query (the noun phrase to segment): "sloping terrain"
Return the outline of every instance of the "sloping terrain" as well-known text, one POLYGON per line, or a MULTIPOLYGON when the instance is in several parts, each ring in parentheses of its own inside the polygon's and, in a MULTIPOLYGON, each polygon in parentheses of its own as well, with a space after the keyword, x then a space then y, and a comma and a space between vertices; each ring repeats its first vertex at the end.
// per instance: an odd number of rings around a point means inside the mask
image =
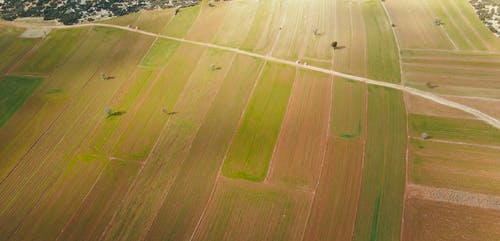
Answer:
POLYGON ((0 23, 0 220, 0 240, 325 240, 346 241, 495 240, 499 238, 498 225, 484 226, 499 219, 500 177, 500 111, 495 105, 500 103, 499 40, 487 31, 465 0, 452 1, 406 0, 400 1, 352 0, 235 0, 208 3, 181 9, 144 11, 96 23, 70 26, 35 24, 20 21, 0 23), (52 30, 45 38, 19 38, 26 28, 37 29, 41 26, 52 30), (434 22, 437 15, 446 23, 438 26, 434 22), (338 40, 337 49, 330 45, 338 40))

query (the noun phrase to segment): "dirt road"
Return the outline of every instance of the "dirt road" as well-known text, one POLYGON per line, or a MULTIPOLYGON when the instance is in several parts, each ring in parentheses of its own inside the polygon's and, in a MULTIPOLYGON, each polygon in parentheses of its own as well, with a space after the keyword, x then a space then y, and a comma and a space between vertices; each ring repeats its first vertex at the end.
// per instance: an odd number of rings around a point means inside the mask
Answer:
POLYGON ((499 120, 476 109, 448 100, 437 95, 413 88, 397 84, 374 80, 363 77, 348 74, 318 67, 301 64, 291 61, 274 57, 251 52, 229 47, 222 46, 214 44, 173 37, 149 32, 124 26, 120 26, 111 24, 97 23, 90 23, 75 25, 58 25, 54 26, 33 25, 25 23, 0 21, 0 25, 7 25, 26 28, 42 28, 59 29, 85 27, 91 27, 96 26, 114 28, 137 33, 149 36, 177 41, 197 45, 233 52, 240 54, 262 59, 272 62, 284 64, 300 68, 338 76, 360 82, 400 90, 410 94, 418 96, 449 107, 461 110, 473 115, 478 119, 500 130, 500 122, 499 120))

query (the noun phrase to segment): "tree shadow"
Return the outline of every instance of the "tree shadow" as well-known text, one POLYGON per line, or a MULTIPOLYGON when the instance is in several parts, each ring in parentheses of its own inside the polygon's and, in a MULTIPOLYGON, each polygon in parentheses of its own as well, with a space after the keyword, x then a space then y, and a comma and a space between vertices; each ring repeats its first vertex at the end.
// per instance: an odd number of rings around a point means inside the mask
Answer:
POLYGON ((345 46, 338 46, 333 49, 335 50, 339 50, 344 49, 347 47, 345 46))
POLYGON ((111 113, 106 117, 109 118, 115 117, 123 115, 127 112, 125 111, 116 111, 111 113))
POLYGON ((426 85, 427 87, 431 89, 435 89, 436 88, 440 86, 438 85, 430 83, 432 82, 427 82, 426 85))

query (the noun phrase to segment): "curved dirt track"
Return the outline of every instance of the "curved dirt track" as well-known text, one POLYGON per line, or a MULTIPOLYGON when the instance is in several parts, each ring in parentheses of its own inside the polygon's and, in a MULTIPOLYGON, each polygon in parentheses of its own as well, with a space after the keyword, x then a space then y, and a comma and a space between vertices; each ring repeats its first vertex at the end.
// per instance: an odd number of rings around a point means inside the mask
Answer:
POLYGON ((98 23, 90 23, 66 26, 62 25, 53 26, 35 25, 1 21, 0 25, 8 25, 27 28, 34 27, 39 28, 62 29, 68 28, 89 27, 96 26, 114 28, 137 33, 154 37, 166 39, 197 45, 233 52, 240 54, 262 59, 272 62, 284 64, 300 68, 342 77, 363 83, 385 87, 400 90, 410 94, 418 96, 446 106, 461 110, 473 115, 478 119, 500 130, 500 120, 497 119, 478 110, 465 105, 460 104, 441 97, 434 94, 413 88, 397 84, 374 80, 363 77, 351 75, 333 70, 312 66, 300 64, 287 60, 251 52, 229 47, 222 46, 214 44, 173 37, 149 32, 138 29, 129 28, 129 27, 110 24, 98 23))

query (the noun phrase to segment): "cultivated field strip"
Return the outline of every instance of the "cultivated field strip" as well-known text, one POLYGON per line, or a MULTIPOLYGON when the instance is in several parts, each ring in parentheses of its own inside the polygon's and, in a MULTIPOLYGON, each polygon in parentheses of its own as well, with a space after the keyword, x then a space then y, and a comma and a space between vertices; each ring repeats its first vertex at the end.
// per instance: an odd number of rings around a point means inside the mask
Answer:
POLYGON ((17 111, 25 102, 29 98, 33 92, 43 80, 43 78, 37 77, 26 77, 6 76, 0 79, 0 127, 2 127, 17 111))
POLYGON ((132 119, 127 129, 124 130, 113 150, 113 156, 128 160, 144 161, 152 149, 155 142, 160 134, 162 128, 168 120, 181 110, 174 107, 196 65, 193 60, 198 59, 203 55, 205 48, 183 44, 177 50, 162 70, 143 103, 137 111, 137 115, 132 119))
POLYGON ((436 140, 436 141, 425 142, 418 139, 412 139, 410 143, 410 159, 409 157, 410 178, 412 182, 417 184, 445 188, 496 195, 500 195, 500 179, 497 174, 500 170, 500 163, 497 162, 500 155, 500 145, 495 146, 468 144, 448 142, 436 140))
POLYGON ((291 93, 290 99, 273 155, 269 172, 266 181, 273 183, 278 183, 300 189, 309 190, 314 190, 319 178, 321 166, 326 148, 331 102, 332 81, 330 76, 307 71, 298 71, 291 93))
POLYGON ((236 129, 245 106, 249 99, 252 88, 257 80, 258 72, 253 71, 263 67, 262 61, 241 55, 236 57, 213 103, 190 148, 189 153, 182 165, 176 179, 164 200, 161 208, 156 215, 153 223, 145 240, 160 240, 170 238, 176 240, 187 240, 192 235, 212 192, 219 170, 236 129))
POLYGON ((486 124, 478 120, 452 118, 418 115, 410 114, 409 118, 410 134, 414 137, 420 137, 421 133, 425 132, 429 135, 436 139, 452 141, 465 142, 489 145, 500 145, 500 130, 486 124))
POLYGON ((102 70, 116 77, 115 79, 104 81, 97 77, 90 81, 75 101, 75 105, 70 108, 57 120, 56 127, 64 126, 69 128, 50 128, 36 145, 26 153, 15 168, 0 185, 0 193, 9 193, 9 195, 2 195, 2 203, 1 210, 2 220, 11 220, 0 227, 2 234, 8 237, 14 233, 20 223, 16 220, 25 217, 42 196, 47 195, 46 190, 51 187, 67 166, 82 142, 92 134, 95 125, 100 122, 102 118, 86 118, 90 116, 102 115, 105 105, 111 98, 126 78, 130 75, 131 67, 137 65, 147 46, 151 43, 151 38, 129 33, 127 38, 123 38, 115 47, 106 61, 102 66, 102 70), (33 160, 38 160, 37 165, 33 165, 33 160), (18 200, 30 200, 21 203, 18 200), (108 62, 119 58, 119 61, 108 62), (129 47, 133 43, 134 49, 129 47))
POLYGON ((175 9, 161 9, 159 10, 153 10, 153 12, 142 11, 137 19, 137 20, 132 24, 140 29, 150 32, 156 33, 160 33, 170 22, 174 17, 175 9))
POLYGON ((461 241, 476 240, 500 240, 500 211, 496 210, 484 209, 442 202, 410 198, 406 200, 405 227, 402 240, 407 241, 447 240, 461 241))
POLYGON ((497 38, 486 28, 473 11, 473 9, 466 0, 448 0, 440 1, 424 0, 436 15, 439 18, 444 22, 443 26, 452 40, 460 50, 491 50, 496 51, 500 49, 500 40, 497 38))
POLYGON ((189 155, 189 151, 198 132, 209 111, 226 75, 231 66, 235 54, 208 49, 200 58, 184 89, 174 107, 178 113, 173 116, 162 129, 160 135, 153 148, 144 162, 144 166, 134 183, 124 198, 102 236, 103 240, 131 239, 136 240, 142 238, 147 234, 148 229, 175 181, 186 159, 189 155), (210 65, 214 62, 220 64, 221 70, 211 70, 210 65))
POLYGON ((0 129, 0 152, 4 157, 0 168, 1 172, 0 178, 3 179, 10 171, 18 160, 22 158, 40 139, 42 136, 47 134, 48 129, 54 126, 56 120, 60 119, 65 111, 75 105, 81 91, 85 89, 90 80, 96 77, 100 64, 104 63, 103 59, 109 58, 111 54, 110 49, 117 43, 124 32, 120 31, 112 31, 113 37, 106 34, 109 30, 101 28, 94 28, 79 50, 74 53, 65 63, 55 70, 51 77, 45 80, 33 94, 33 95, 19 111, 5 124, 4 128, 0 129), (89 64, 82 68, 81 63, 82 59, 89 61, 89 64), (73 76, 72 81, 66 81, 73 76), (25 116, 32 116, 29 118, 21 118, 25 116), (102 44, 105 39, 106 43, 102 44))
POLYGON ((274 148, 286 110, 295 76, 295 70, 289 66, 274 64, 267 64, 257 85, 254 94, 251 99, 235 137, 232 143, 222 169, 222 173, 227 177, 244 179, 256 181, 262 181, 266 176, 274 148))
POLYGON ((222 25, 229 8, 230 3, 224 4, 218 4, 217 7, 210 7, 206 4, 202 4, 200 12, 195 22, 193 23, 185 37, 186 39, 203 42, 212 42, 217 33, 220 26, 222 25))
POLYGON ((79 29, 66 29, 54 30, 44 41, 31 56, 25 56, 23 60, 18 67, 13 71, 14 73, 48 75, 61 63, 66 60, 67 56, 68 56, 79 47, 85 38, 82 37, 88 33, 90 28, 83 28, 79 29))
POLYGON ((195 21, 199 15, 201 7, 200 5, 196 5, 196 6, 183 9, 180 13, 170 20, 166 26, 161 30, 160 34, 176 37, 183 38, 188 32, 195 21))
MULTIPOLYGON (((173 9, 136 13, 104 22, 121 25, 88 24, 81 28, 59 27, 43 42, 27 42, 11 53, 5 68, 24 75, 42 75, 46 78, 28 101, 0 130, 0 156, 7 157, 0 164, 0 240, 29 240, 33 238, 59 240, 377 240, 496 240, 500 238, 497 209, 480 205, 499 194, 498 164, 500 129, 494 98, 500 98, 497 84, 499 57, 492 52, 498 45, 477 19, 465 0, 445 0, 436 4, 430 0, 389 2, 363 1, 236 0, 210 7, 207 2, 183 10, 173 18, 173 9), (53 53, 49 50, 67 38, 74 42, 53 53), (107 118, 103 112, 106 106, 124 114, 107 118), (402 62, 404 79, 408 79, 409 87, 398 84, 401 78, 398 60, 402 62), (334 52, 328 44, 337 39, 341 47, 334 52), (437 17, 444 19, 445 26, 435 26, 432 21, 437 17), (409 21, 413 17, 428 17, 429 21, 409 21), (11 59, 13 55, 25 57, 17 64, 11 59), (430 140, 419 139, 423 131, 431 136, 430 140), (387 4, 390 16, 385 15, 381 4, 387 4), (402 92, 413 95, 403 102, 402 92), (405 49, 398 55, 398 41, 405 49), (316 37, 312 32, 316 27, 321 34, 316 37), (451 50, 456 42, 461 51, 451 50), (469 95, 469 99, 451 95, 469 95), (112 77, 104 80, 101 73, 112 77)), ((16 46, 0 37, 0 46, 16 46)))
POLYGON ((171 57, 176 51, 180 44, 180 43, 175 41, 163 39, 157 39, 151 47, 146 55, 141 62, 141 66, 147 67, 158 68, 165 66, 171 57))
POLYGON ((265 46, 270 46, 272 42, 276 37, 277 31, 276 27, 274 23, 275 19, 281 19, 279 14, 278 9, 282 7, 281 1, 259 1, 256 13, 249 30, 248 35, 242 45, 241 44, 241 49, 248 51, 254 51, 266 54, 269 52, 265 48, 265 46))
POLYGON ((367 46, 366 41, 367 33, 365 27, 365 21, 363 17, 361 8, 362 4, 358 2, 336 1, 335 6, 335 12, 332 14, 335 15, 335 37, 342 47, 334 52, 334 69, 343 72, 363 76, 367 76, 368 72, 367 51, 367 46))
MULTIPOLYGON (((79 154, 70 160, 64 170, 54 183, 45 191, 44 195, 29 212, 13 233, 9 236, 8 240, 28 240, 32 237, 41 237, 39 238, 54 240, 71 216, 76 210, 81 203, 88 190, 90 190, 94 182, 98 177, 102 169, 106 167, 107 157, 97 155, 79 154)), ((21 204, 16 207, 21 208, 21 204)))
POLYGON ((118 207, 128 188, 133 182, 140 168, 140 164, 136 163, 128 162, 116 159, 111 159, 101 173, 82 203, 66 223, 57 234, 57 240, 96 240, 104 230, 107 224, 112 217, 114 210, 118 207))
POLYGON ((313 30, 310 22, 310 13, 309 9, 312 4, 303 5, 300 0, 282 0, 284 1, 279 1, 282 6, 283 11, 281 11, 282 17, 279 22, 273 22, 271 26, 272 31, 279 31, 278 35, 271 49, 273 56, 294 61, 298 59, 300 56, 302 48, 307 45, 307 38, 311 35, 313 30))
POLYGON ((353 241, 376 240, 399 240, 401 229, 401 223, 403 204, 403 195, 405 184, 405 172, 406 130, 406 118, 403 100, 401 92, 389 89, 373 86, 368 86, 368 115, 367 138, 362 180, 362 187, 358 206, 353 241))
POLYGON ((350 139, 355 138, 359 138, 363 132, 364 129, 363 124, 366 117, 365 109, 366 93, 366 85, 346 79, 340 78, 335 78, 333 87, 334 91, 333 98, 333 104, 331 116, 331 125, 330 127, 332 134, 337 136, 350 139))
MULTIPOLYGON (((407 95, 405 100, 408 113, 420 115, 436 116, 443 117, 457 118, 470 119, 474 119, 475 117, 468 113, 442 105, 435 105, 432 101, 428 100, 422 98, 417 96, 407 95)), ((498 113, 496 116, 489 112, 492 116, 499 117, 498 113)), ((472 105, 469 103, 462 103, 470 106, 472 105)), ((450 98, 448 95, 446 98, 450 98)), ((482 109, 477 107, 476 107, 478 109, 482 109)), ((455 100, 453 101, 460 102, 455 100)))
POLYGON ((253 22, 258 21, 256 17, 258 13, 257 11, 260 3, 262 5, 261 1, 255 0, 234 0, 227 8, 227 13, 224 18, 218 29, 213 41, 214 44, 233 47, 239 47, 243 45, 248 36, 253 22))
POLYGON ((106 118, 106 121, 96 128, 92 138, 90 138, 88 143, 83 143, 81 148, 84 153, 95 153, 111 157, 113 148, 123 132, 127 129, 130 122, 135 116, 137 112, 142 106, 143 99, 148 97, 151 84, 153 86, 158 72, 150 69, 136 68, 130 77, 122 85, 108 105, 113 108, 113 113, 117 113, 106 118))
POLYGON ((329 140, 323 168, 317 189, 316 190, 303 240, 329 240, 333 241, 352 240, 353 235, 359 196, 359 191, 361 187, 361 182, 364 146, 362 140, 358 139, 352 140, 331 136, 329 140))
POLYGON ((419 48, 442 49, 455 49, 454 43, 448 36, 441 26, 437 26, 434 22, 436 16, 432 10, 429 7, 425 0, 402 0, 398 1, 390 1, 384 2, 394 22, 397 35, 402 48, 419 48))
MULTIPOLYGON (((264 55, 243 50, 206 43, 183 39, 162 35, 155 34, 139 30, 135 30, 125 27, 107 24, 82 24, 75 27, 96 26, 102 26, 121 29, 146 35, 179 41, 181 42, 204 46, 221 50, 229 51, 264 59, 268 61, 287 65, 329 74, 334 74, 346 78, 378 86, 381 86, 399 90, 431 100, 439 104, 462 110, 473 115, 477 118, 497 128, 500 128, 500 121, 476 109, 463 105, 417 89, 388 82, 394 81, 394 79, 390 78, 385 82, 339 72, 318 67, 300 64, 295 62, 277 58, 268 55, 264 55)), ((391 77, 399 76, 399 68, 394 67, 390 69, 382 68, 384 72, 391 73, 391 77)), ((393 57, 387 56, 388 57, 387 61, 381 62, 379 63, 390 62, 393 57)), ((65 26, 56 26, 53 28, 69 28, 65 26)), ((18 26, 28 26, 24 24, 18 24, 18 26)), ((375 57, 371 59, 375 62, 375 57)), ((392 66, 396 66, 393 62, 392 66)), ((381 79, 385 79, 383 75, 381 79)))
POLYGON ((497 54, 467 53, 429 53, 426 51, 415 51, 405 50, 403 53, 403 68, 405 77, 408 85, 427 91, 442 94, 447 94, 465 96, 493 98, 500 98, 500 84, 498 80, 500 77, 500 71, 498 67, 500 64, 500 58, 497 54))
MULTIPOLYGON (((91 240, 100 236, 111 219, 130 185, 141 167, 141 163, 137 162, 125 162, 111 157, 107 169, 100 173, 101 177, 95 182, 93 189, 88 192, 84 201, 77 212, 73 214, 72 219, 67 222, 60 237, 61 240, 67 240, 63 237, 73 237, 82 233, 82 230, 90 229, 91 233, 78 238, 80 240, 91 240), (125 172, 124 175, 116 176, 117 180, 113 179, 120 188, 113 191, 98 188, 102 185, 109 188, 110 187, 106 180, 107 175, 113 174, 115 168, 119 174, 120 170, 125 172), (104 211, 95 202, 102 202, 109 208, 104 211), (80 230, 72 226, 77 225, 85 227, 80 230), (114 160, 118 165, 111 169, 114 160), (86 222, 80 222, 81 218, 86 222), (133 175, 130 177, 125 174, 133 175), (115 196, 119 199, 114 200, 115 196), (99 215, 94 214, 99 213, 99 215)), ((129 129, 136 120, 141 119, 141 114, 146 113, 141 111, 144 103, 152 98, 155 99, 153 89, 150 88, 146 93, 147 99, 136 101, 138 104, 142 104, 140 110, 138 110, 129 124, 129 129)), ((148 122, 150 128, 150 124, 161 125, 166 119, 166 114, 161 112, 161 106, 155 106, 154 112, 161 115, 163 121, 153 122, 148 122)), ((161 81, 159 76, 151 87, 164 87, 159 91, 166 90, 165 85, 159 84, 161 81)), ((154 134, 147 136, 141 136, 141 138, 150 138, 155 139, 157 138, 154 134)), ((118 129, 112 133, 123 133, 123 130, 118 129)), ((143 126, 144 130, 149 126, 143 126)), ((167 85, 170 87, 174 87, 174 85, 167 85)))
POLYGON ((307 213, 311 199, 309 193, 304 192, 292 191, 278 187, 240 180, 221 178, 217 184, 213 200, 209 204, 206 214, 192 240, 240 240, 244 241, 259 240, 279 241, 294 240, 299 240, 302 235, 305 223, 304 217, 307 213))
POLYGON ((391 28, 391 24, 385 15, 381 2, 377 1, 367 1, 362 3, 361 8, 361 12, 365 22, 366 36, 366 43, 368 67, 368 76, 373 79, 385 80, 386 82, 397 83, 401 82, 398 48, 397 46, 397 42, 391 28))
POLYGON ((19 28, 9 27, 0 28, 0 49, 3 49, 0 53, 0 75, 3 75, 16 64, 17 64, 19 60, 39 43, 41 42, 40 39, 26 38, 19 38, 19 35, 25 30, 19 28))
POLYGON ((338 38, 334 33, 338 32, 340 35, 340 31, 337 31, 336 20, 336 1, 323 0, 319 1, 311 1, 308 10, 308 22, 309 32, 303 33, 308 36, 307 47, 303 51, 302 56, 304 60, 310 62, 314 65, 323 66, 323 65, 327 68, 331 68, 331 61, 333 54, 330 44, 331 39, 338 38), (314 36, 314 30, 317 29, 318 36, 314 36))

